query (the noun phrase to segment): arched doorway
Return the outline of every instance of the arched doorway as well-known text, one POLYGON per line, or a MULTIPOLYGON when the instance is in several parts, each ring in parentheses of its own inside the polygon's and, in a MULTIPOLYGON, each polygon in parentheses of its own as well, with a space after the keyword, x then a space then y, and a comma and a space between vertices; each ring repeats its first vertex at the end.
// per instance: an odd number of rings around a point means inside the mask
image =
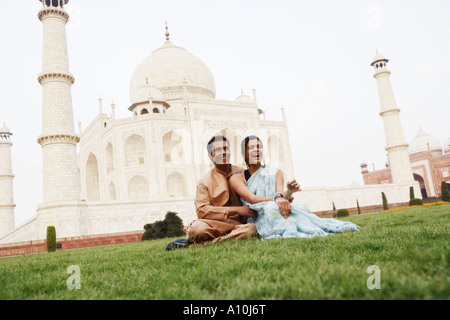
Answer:
POLYGON ((149 185, 147 179, 144 177, 139 175, 135 175, 129 182, 128 187, 128 195, 129 199, 134 200, 145 200, 149 199, 149 185))
POLYGON ((86 170, 86 185, 87 201, 99 201, 100 199, 99 173, 98 166, 98 162, 96 156, 92 153, 90 153, 87 161, 86 170))
POLYGON ((421 193, 423 199, 426 199, 428 197, 423 177, 419 175, 414 173, 413 176, 414 176, 414 180, 419 182, 421 193))
POLYGON ((231 164, 236 165, 241 164, 244 162, 243 158, 241 154, 240 145, 243 138, 233 130, 226 128, 224 128, 219 132, 214 135, 222 135, 226 137, 229 143, 231 152, 231 156, 230 160, 231 164))
POLYGON ((187 193, 186 181, 183 175, 177 172, 174 172, 168 176, 166 182, 167 194, 171 197, 184 197, 188 194, 187 193))
POLYGON ((131 166, 142 165, 146 164, 146 150, 145 141, 143 137, 136 134, 134 134, 127 138, 125 145, 125 162, 127 167, 131 166))
POLYGON ((164 135, 162 140, 163 142, 163 151, 164 157, 163 161, 168 162, 183 162, 183 141, 182 137, 177 133, 173 131, 170 131, 164 135))

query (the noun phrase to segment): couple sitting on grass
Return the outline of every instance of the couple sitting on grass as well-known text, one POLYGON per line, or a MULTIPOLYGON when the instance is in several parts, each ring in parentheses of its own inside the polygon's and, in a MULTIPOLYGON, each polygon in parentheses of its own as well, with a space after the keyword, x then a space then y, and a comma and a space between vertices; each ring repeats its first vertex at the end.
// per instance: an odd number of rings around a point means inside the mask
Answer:
POLYGON ((190 245, 214 243, 229 239, 241 239, 260 235, 263 240, 275 238, 308 238, 346 231, 358 231, 359 227, 353 223, 334 219, 320 218, 311 212, 306 205, 298 203, 292 203, 292 194, 301 190, 296 180, 289 181, 285 191, 283 174, 279 169, 262 165, 261 161, 263 157, 263 144, 257 136, 248 136, 241 142, 241 150, 247 166, 247 170, 231 165, 229 142, 224 136, 215 136, 208 142, 207 149, 209 157, 214 164, 214 168, 210 171, 198 182, 195 203, 198 219, 193 221, 186 228, 187 239, 179 239, 169 244, 167 249, 190 246, 190 245))

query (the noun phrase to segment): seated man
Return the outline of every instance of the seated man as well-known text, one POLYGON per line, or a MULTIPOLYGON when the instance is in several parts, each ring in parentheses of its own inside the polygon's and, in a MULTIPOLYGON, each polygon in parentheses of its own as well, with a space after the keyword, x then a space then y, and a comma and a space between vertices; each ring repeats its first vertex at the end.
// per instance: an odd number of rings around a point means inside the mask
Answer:
POLYGON ((255 212, 247 206, 243 206, 239 196, 229 187, 229 179, 232 174, 244 172, 244 169, 230 165, 230 150, 228 140, 223 136, 215 136, 208 142, 207 149, 209 157, 214 164, 214 168, 210 171, 198 182, 195 201, 197 215, 199 219, 193 221, 187 228, 187 241, 191 243, 208 243, 212 240, 213 243, 232 238, 236 239, 240 239, 257 235, 257 231, 253 223, 247 223, 247 217, 254 217, 255 212))

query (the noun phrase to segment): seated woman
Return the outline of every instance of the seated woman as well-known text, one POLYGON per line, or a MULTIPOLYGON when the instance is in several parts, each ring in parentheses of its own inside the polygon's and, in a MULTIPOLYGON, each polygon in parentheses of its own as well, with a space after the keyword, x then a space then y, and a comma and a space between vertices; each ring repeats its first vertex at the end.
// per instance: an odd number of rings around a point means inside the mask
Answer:
POLYGON ((249 218, 247 222, 253 222, 263 240, 275 238, 309 238, 347 231, 359 231, 359 226, 351 222, 328 218, 320 218, 311 212, 305 204, 297 203, 291 203, 293 193, 301 190, 299 184, 294 180, 287 183, 287 190, 283 191, 284 182, 283 173, 278 168, 261 166, 263 146, 258 136, 249 136, 242 141, 241 150, 248 168, 244 173, 233 175, 230 179, 230 185, 241 198, 244 205, 249 205, 251 209, 257 211, 256 219, 249 218))

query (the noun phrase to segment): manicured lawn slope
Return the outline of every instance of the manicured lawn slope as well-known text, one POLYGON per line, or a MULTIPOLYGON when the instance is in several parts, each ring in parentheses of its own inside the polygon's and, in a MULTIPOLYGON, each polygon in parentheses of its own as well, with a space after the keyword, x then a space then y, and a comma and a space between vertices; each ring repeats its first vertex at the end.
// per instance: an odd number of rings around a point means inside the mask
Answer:
POLYGON ((0 259, 0 299, 234 299, 450 299, 449 262, 449 236, 450 204, 445 204, 345 218, 359 225, 362 231, 334 235, 322 238, 261 241, 257 239, 230 241, 210 246, 166 251, 165 247, 171 239, 147 241, 140 243, 63 251, 0 259), (81 289, 68 290, 67 281, 72 274, 67 272, 68 266, 79 266, 81 289), (368 290, 367 281, 374 272, 367 272, 368 266, 377 265, 380 271, 380 289, 368 290))

